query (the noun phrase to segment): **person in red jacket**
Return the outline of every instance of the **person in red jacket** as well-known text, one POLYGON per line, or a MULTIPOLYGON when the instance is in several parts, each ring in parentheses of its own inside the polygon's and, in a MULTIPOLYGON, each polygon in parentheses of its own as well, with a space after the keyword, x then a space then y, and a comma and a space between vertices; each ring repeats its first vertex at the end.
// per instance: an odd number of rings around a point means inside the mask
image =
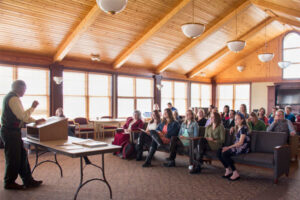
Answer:
POLYGON ((141 129, 143 129, 144 124, 141 118, 141 112, 137 110, 133 112, 133 117, 128 117, 126 122, 124 126, 123 125, 123 130, 119 132, 117 132, 112 143, 112 144, 122 146, 122 149, 129 140, 131 131, 138 131, 141 129))

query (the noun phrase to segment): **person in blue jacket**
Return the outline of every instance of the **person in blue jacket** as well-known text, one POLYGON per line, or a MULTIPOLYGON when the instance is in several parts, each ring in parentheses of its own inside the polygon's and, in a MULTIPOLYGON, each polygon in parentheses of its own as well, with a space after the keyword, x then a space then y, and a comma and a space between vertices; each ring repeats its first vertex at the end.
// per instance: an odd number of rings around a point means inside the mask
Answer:
POLYGON ((150 145, 149 153, 144 164, 143 163, 143 167, 150 167, 151 165, 151 161, 157 149, 158 148, 162 145, 169 145, 172 137, 173 136, 177 137, 180 129, 180 126, 178 122, 174 119, 173 114, 171 109, 168 108, 164 110, 162 122, 158 125, 157 129, 155 130, 150 131, 150 134, 152 138, 151 147, 150 145))

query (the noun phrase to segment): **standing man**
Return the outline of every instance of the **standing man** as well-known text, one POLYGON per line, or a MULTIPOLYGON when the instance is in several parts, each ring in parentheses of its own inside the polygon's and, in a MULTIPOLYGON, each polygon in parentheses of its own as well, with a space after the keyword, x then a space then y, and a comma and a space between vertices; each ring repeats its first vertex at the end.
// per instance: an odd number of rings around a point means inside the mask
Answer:
POLYGON ((26 85, 24 81, 20 80, 15 80, 12 85, 12 91, 8 93, 5 97, 3 101, 3 111, 1 119, 2 126, 1 129, 1 137, 4 143, 4 149, 6 165, 5 169, 4 184, 4 189, 14 189, 19 190, 24 188, 28 188, 37 187, 41 185, 43 181, 37 181, 33 179, 25 148, 24 149, 23 142, 21 136, 21 128, 25 123, 29 123, 34 122, 37 124, 44 122, 46 120, 42 119, 36 120, 30 117, 30 116, 39 103, 36 101, 33 102, 31 108, 25 111, 19 98, 25 94, 26 89, 26 85), (24 185, 20 185, 15 182, 19 174, 21 176, 24 185))

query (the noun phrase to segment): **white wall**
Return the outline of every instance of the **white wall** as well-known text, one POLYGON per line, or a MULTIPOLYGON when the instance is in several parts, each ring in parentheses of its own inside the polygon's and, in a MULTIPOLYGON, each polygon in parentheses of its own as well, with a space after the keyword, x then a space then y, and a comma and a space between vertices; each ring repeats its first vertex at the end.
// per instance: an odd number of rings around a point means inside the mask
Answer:
POLYGON ((256 109, 260 109, 258 108, 263 107, 267 110, 268 95, 268 91, 267 86, 271 86, 274 85, 273 82, 252 82, 251 91, 251 110, 256 109))

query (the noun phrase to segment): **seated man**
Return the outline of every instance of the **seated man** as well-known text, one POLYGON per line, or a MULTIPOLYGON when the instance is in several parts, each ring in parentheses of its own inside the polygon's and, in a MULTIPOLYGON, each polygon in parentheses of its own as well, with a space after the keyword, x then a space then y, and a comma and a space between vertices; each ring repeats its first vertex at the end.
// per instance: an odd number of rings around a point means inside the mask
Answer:
POLYGON ((292 123, 290 120, 284 118, 284 111, 281 109, 280 109, 276 111, 276 113, 274 121, 267 129, 267 131, 276 132, 285 132, 292 136, 293 136, 297 133, 296 132, 292 123))
POLYGON ((285 116, 284 114, 285 118, 286 119, 287 119, 291 121, 293 124, 296 120, 296 119, 295 115, 291 112, 292 110, 291 106, 286 106, 285 109, 285 116))
POLYGON ((228 118, 224 123, 224 125, 223 123, 225 129, 229 129, 235 126, 235 114, 236 114, 235 110, 230 110, 229 116, 229 120, 228 118))
POLYGON ((252 112, 250 115, 248 122, 248 126, 250 130, 250 132, 253 131, 264 131, 266 130, 266 126, 264 122, 264 121, 258 119, 258 117, 255 112, 252 112))

